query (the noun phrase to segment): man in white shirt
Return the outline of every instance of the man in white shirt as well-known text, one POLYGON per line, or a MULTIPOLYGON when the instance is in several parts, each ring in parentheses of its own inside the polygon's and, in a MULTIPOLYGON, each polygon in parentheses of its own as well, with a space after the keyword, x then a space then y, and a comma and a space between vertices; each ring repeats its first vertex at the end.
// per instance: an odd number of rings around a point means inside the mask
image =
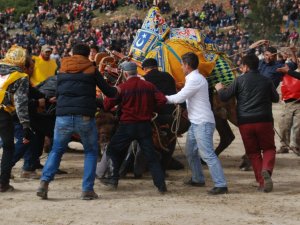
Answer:
POLYGON ((197 55, 191 52, 185 54, 181 57, 182 63, 182 68, 186 76, 185 85, 176 95, 166 96, 169 103, 181 103, 186 101, 188 114, 191 125, 188 131, 186 143, 186 153, 188 162, 192 172, 192 178, 185 184, 201 187, 205 185, 205 181, 201 165, 200 156, 207 164, 215 186, 207 193, 214 195, 228 193, 228 190, 226 181, 221 164, 214 151, 213 142, 213 134, 215 127, 215 122, 214 117, 209 100, 208 88, 208 84, 205 78, 199 73, 198 69, 199 61, 197 55))

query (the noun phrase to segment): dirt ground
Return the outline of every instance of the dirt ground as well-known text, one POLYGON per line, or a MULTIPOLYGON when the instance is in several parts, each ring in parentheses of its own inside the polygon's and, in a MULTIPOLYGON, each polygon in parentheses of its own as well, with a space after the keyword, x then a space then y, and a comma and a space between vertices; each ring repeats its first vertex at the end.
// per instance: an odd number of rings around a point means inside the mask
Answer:
MULTIPOLYGON (((188 187, 183 185, 183 179, 190 176, 190 171, 186 169, 179 171, 168 171, 167 183, 169 192, 165 195, 160 195, 154 187, 148 174, 142 180, 134 180, 130 173, 127 179, 121 180, 117 191, 111 191, 96 181, 94 190, 101 196, 98 200, 90 201, 84 201, 79 199, 81 191, 81 179, 83 168, 83 155, 76 153, 66 153, 63 158, 61 168, 68 171, 68 175, 58 175, 55 181, 51 183, 49 194, 49 200, 40 200, 35 194, 39 181, 21 179, 19 175, 22 162, 19 162, 13 170, 15 177, 12 183, 16 190, 10 193, 0 193, 0 225, 83 225, 106 224, 122 225, 139 224, 147 225, 172 224, 231 225, 258 224, 268 225, 272 224, 281 225, 288 224, 293 225, 300 224, 300 175, 299 170, 300 158, 292 153, 277 156, 273 179, 274 183, 274 192, 266 194, 257 192, 253 172, 241 172, 238 168, 244 149, 238 130, 234 128, 236 139, 232 144, 220 157, 222 162, 227 179, 230 193, 222 196, 209 196, 206 192, 213 186, 207 168, 204 168, 206 177, 207 187, 188 187)), ((276 130, 278 128, 278 122, 281 105, 275 103, 274 108, 276 130)), ((182 150, 177 145, 176 157, 186 165, 186 160, 182 150)), ((184 138, 179 139, 181 148, 184 149, 184 138)), ((279 148, 279 139, 276 135, 276 144, 279 148)), ((215 135, 215 144, 219 137, 215 135)))

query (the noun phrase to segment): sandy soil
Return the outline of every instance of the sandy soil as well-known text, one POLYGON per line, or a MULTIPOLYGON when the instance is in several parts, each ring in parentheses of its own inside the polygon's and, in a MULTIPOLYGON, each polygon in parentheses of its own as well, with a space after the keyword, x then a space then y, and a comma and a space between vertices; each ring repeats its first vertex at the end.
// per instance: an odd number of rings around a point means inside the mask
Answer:
MULTIPOLYGON (((76 153, 66 153, 63 158, 61 168, 68 171, 67 175, 58 175, 55 181, 51 183, 49 194, 49 200, 40 200, 35 194, 39 181, 35 180, 26 180, 19 177, 22 162, 19 162, 13 172, 16 178, 11 181, 16 190, 12 193, 0 193, 0 225, 79 225, 112 224, 124 225, 135 224, 144 224, 148 225, 169 224, 229 225, 260 224, 266 225, 273 224, 281 225, 286 224, 294 225, 300 223, 300 175, 299 170, 300 158, 293 154, 278 155, 273 178, 274 184, 274 192, 266 194, 257 192, 253 172, 243 172, 238 169, 240 158, 244 150, 238 130, 234 128, 236 139, 228 149, 222 154, 221 159, 228 182, 230 193, 222 196, 210 196, 205 192, 213 186, 207 168, 205 168, 207 186, 202 188, 187 187, 183 185, 183 179, 190 176, 190 171, 187 169, 179 171, 169 171, 167 181, 169 193, 163 196, 157 193, 148 174, 142 180, 134 180, 130 173, 127 179, 121 180, 117 191, 111 191, 96 181, 95 190, 101 197, 94 201, 84 201, 79 199, 81 191, 82 161, 83 155, 76 153)), ((277 130, 281 104, 275 104, 274 109, 277 130)), ((185 156, 179 146, 177 146, 176 157, 186 164, 185 156)), ((179 139, 181 148, 184 148, 184 138, 179 139)), ((276 135, 276 143, 279 148, 279 139, 276 135)), ((218 140, 217 134, 215 140, 216 144, 218 140)))

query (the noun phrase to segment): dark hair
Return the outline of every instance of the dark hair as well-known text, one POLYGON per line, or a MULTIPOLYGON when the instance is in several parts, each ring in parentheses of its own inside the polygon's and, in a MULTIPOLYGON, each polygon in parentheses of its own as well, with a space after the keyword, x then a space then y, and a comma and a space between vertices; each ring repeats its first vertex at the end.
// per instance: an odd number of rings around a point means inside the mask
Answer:
POLYGON ((99 51, 99 47, 96 45, 92 45, 91 44, 90 49, 95 49, 98 53, 99 51))
POLYGON ((277 53, 277 49, 271 46, 267 48, 266 51, 271 52, 269 53, 276 54, 277 53))
POLYGON ((89 56, 90 52, 90 47, 88 45, 81 43, 77 44, 74 45, 72 51, 73 49, 73 55, 81 55, 87 57, 89 56))
POLYGON ((156 59, 154 58, 148 58, 144 60, 142 64, 142 68, 154 68, 158 66, 158 63, 156 59))
POLYGON ((257 70, 259 65, 259 58, 254 54, 247 54, 249 55, 245 55, 242 59, 242 65, 246 65, 248 66, 250 70, 257 70))
POLYGON ((194 70, 198 68, 199 62, 198 56, 194 53, 192 52, 188 52, 181 56, 182 61, 183 63, 188 65, 189 66, 194 70))

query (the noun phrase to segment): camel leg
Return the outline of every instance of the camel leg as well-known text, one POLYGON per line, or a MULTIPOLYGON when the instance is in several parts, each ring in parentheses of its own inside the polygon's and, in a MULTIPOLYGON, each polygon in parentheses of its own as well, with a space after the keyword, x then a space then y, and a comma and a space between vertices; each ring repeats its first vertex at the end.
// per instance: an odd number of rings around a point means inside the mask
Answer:
POLYGON ((220 142, 215 151, 215 152, 217 156, 221 154, 232 142, 235 138, 234 134, 233 133, 227 120, 221 118, 217 116, 215 116, 216 126, 216 130, 218 131, 220 138, 220 142))

